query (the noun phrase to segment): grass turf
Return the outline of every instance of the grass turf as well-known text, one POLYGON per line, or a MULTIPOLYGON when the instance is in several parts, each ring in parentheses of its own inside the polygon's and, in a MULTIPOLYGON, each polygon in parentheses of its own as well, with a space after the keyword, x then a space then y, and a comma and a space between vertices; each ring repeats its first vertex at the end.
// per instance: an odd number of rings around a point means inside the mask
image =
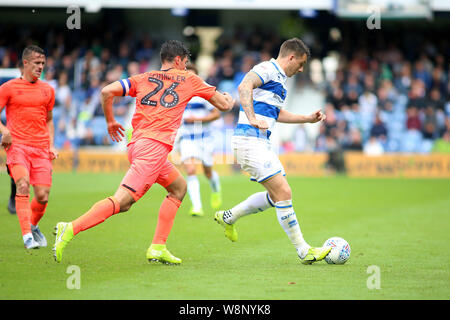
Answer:
MULTIPOLYGON (((178 213, 168 241, 168 249, 183 260, 182 266, 150 264, 145 260, 145 252, 153 237, 159 206, 166 191, 156 184, 129 212, 116 215, 94 228, 81 233, 66 247, 61 264, 54 262, 51 249, 54 241, 53 228, 58 221, 70 221, 87 211, 95 202, 113 194, 121 179, 122 174, 57 174, 53 176, 53 185, 46 214, 39 224, 49 243, 49 247, 28 251, 24 249, 16 216, 8 213, 6 209, 9 192, 9 176, 0 174, 0 299, 94 299, 235 300, 368 299, 372 300, 397 299, 449 299, 450 263, 450 250, 447 245, 450 241, 450 179, 362 179, 343 177, 311 178, 290 177, 295 210, 305 238, 311 245, 318 246, 331 236, 341 236, 350 243, 352 251, 350 260, 344 265, 331 265, 321 262, 308 266, 302 265, 294 249, 278 223, 274 209, 243 218, 237 222, 239 241, 234 244, 224 237, 223 230, 214 220, 209 204, 210 189, 205 177, 200 178, 206 216, 193 218, 188 214, 190 203, 187 195, 178 213), (72 264, 80 268, 81 289, 68 289, 67 282, 71 275, 68 271, 72 264), (368 266, 378 266, 380 271, 380 289, 368 289, 368 266)), ((250 195, 263 189, 256 183, 251 182, 243 175, 221 177, 224 203, 227 209, 250 195)))

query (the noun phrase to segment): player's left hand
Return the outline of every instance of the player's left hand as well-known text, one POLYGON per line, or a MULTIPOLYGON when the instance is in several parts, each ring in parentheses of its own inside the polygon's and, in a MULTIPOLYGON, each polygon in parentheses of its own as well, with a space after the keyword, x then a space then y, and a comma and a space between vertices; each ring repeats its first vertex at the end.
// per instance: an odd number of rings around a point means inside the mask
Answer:
POLYGON ((50 160, 53 160, 58 158, 59 154, 56 148, 52 147, 50 147, 49 152, 50 156, 50 160))
POLYGON ((318 110, 316 111, 310 115, 310 123, 315 123, 320 121, 324 121, 326 119, 326 115, 320 110, 318 110))

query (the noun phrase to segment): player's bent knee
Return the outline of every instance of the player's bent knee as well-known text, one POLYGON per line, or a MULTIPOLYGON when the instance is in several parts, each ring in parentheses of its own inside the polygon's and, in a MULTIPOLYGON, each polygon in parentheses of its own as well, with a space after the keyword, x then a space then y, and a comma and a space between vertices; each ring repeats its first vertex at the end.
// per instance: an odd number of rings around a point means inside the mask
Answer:
POLYGON ((169 192, 170 195, 175 198, 181 201, 183 200, 187 192, 187 185, 185 181, 181 182, 179 182, 176 187, 171 189, 169 192))
POLYGON ((134 199, 132 195, 127 189, 123 188, 119 188, 116 192, 111 198, 111 200, 115 202, 120 208, 121 209, 117 212, 124 212, 128 211, 131 207, 137 200, 134 199))
POLYGON ((187 192, 187 184, 185 183, 181 185, 180 185, 178 189, 176 189, 174 193, 172 192, 171 192, 174 197, 181 201, 182 201, 185 196, 187 192))
POLYGON ((28 195, 30 192, 30 185, 29 181, 23 178, 20 178, 16 183, 16 193, 19 194, 24 195, 28 195))
POLYGON ((41 204, 47 204, 48 200, 48 194, 39 194, 41 195, 36 194, 35 197, 36 195, 36 201, 41 204))
POLYGON ((187 183, 185 179, 180 175, 170 184, 170 185, 166 187, 167 192, 168 190, 169 195, 181 201, 182 201, 187 191, 187 183))
POLYGON ((48 202, 49 196, 50 188, 45 187, 41 186, 35 186, 34 190, 35 198, 37 202, 44 205, 45 204, 48 202))
POLYGON ((132 206, 135 203, 131 201, 119 201, 120 208, 119 212, 125 212, 129 211, 132 206))

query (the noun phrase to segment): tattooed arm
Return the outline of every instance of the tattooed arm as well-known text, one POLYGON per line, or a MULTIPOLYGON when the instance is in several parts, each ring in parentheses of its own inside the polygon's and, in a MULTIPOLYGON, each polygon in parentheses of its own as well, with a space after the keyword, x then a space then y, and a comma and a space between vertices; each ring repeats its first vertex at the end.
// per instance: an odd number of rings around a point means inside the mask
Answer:
POLYGON ((250 124, 255 127, 261 129, 267 129, 269 124, 264 120, 258 120, 255 115, 253 105, 253 89, 258 87, 262 85, 262 81, 258 75, 251 71, 246 74, 246 75, 239 86, 238 89, 240 100, 241 105, 248 119, 250 124))

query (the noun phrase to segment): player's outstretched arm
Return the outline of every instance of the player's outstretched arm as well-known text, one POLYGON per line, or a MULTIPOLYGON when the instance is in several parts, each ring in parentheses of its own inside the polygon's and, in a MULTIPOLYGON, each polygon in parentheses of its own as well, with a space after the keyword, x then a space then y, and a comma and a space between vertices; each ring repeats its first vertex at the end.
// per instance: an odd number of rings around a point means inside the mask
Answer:
POLYGON ((113 106, 113 100, 115 96, 122 96, 123 92, 123 88, 119 81, 116 81, 104 87, 101 91, 101 102, 102 108, 104 113, 108 128, 108 132, 112 140, 117 142, 121 141, 125 131, 121 124, 116 121, 114 117, 113 106))
POLYGON ((234 104, 234 100, 229 93, 226 92, 222 93, 218 92, 220 91, 216 91, 214 94, 208 101, 218 109, 221 111, 228 111, 232 109, 234 104))
POLYGON ((269 124, 264 120, 258 120, 254 112, 253 103, 253 89, 258 87, 262 85, 262 81, 258 75, 251 71, 245 75, 245 76, 241 83, 238 87, 239 96, 241 105, 248 119, 250 124, 255 127, 261 129, 267 129, 269 124))
POLYGON ((277 122, 286 123, 314 123, 325 120, 326 116, 322 112, 321 110, 318 110, 307 116, 295 114, 283 109, 281 109, 278 117, 277 122))
POLYGON ((184 121, 185 123, 204 122, 211 122, 220 118, 220 113, 218 109, 212 109, 206 116, 198 118, 194 117, 185 118, 184 121))

